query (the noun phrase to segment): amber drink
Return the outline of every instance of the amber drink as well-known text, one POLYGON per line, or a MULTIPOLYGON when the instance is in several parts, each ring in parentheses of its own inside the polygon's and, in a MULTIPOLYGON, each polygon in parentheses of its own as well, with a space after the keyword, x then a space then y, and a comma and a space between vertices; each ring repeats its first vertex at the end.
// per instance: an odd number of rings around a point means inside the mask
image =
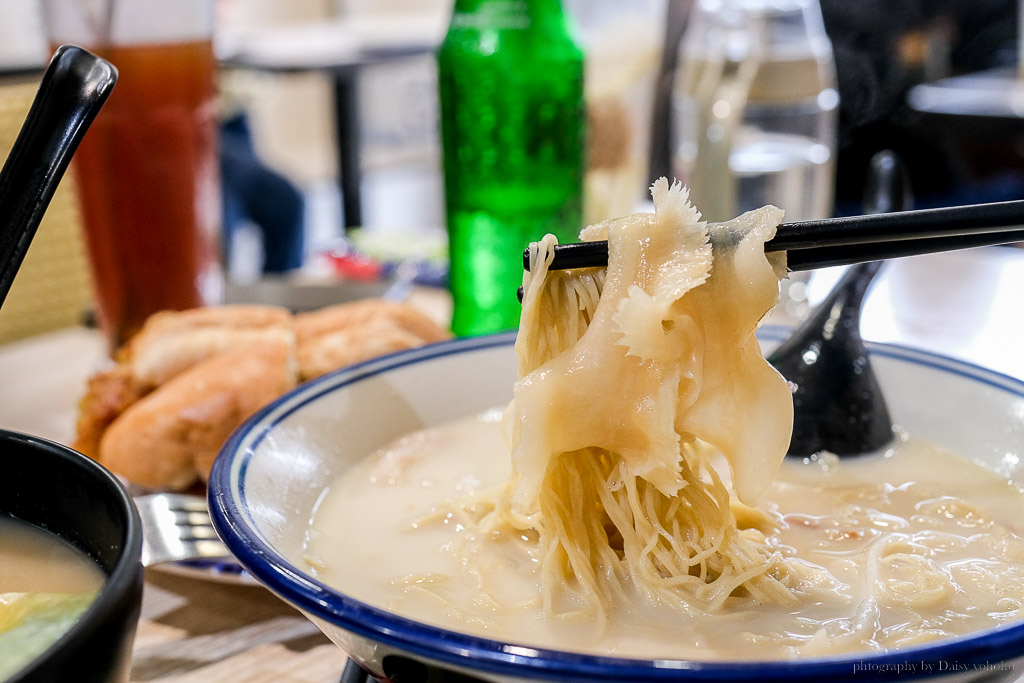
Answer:
MULTIPOLYGON (((125 342, 152 313, 167 309, 178 310, 214 302, 219 298, 221 281, 219 250, 220 194, 217 159, 215 81, 216 63, 211 41, 212 15, 209 0, 190 0, 176 5, 178 16, 161 18, 159 10, 151 15, 140 12, 143 5, 159 4, 148 0, 107 0, 107 11, 99 16, 83 17, 78 26, 92 31, 78 40, 114 64, 120 75, 113 93, 82 142, 74 161, 95 288, 99 321, 113 350, 125 342), (125 26, 129 20, 145 22, 131 30, 125 26), (110 23, 104 27, 96 24, 101 18, 110 23)), ((47 0, 48 24, 53 42, 74 40, 69 14, 88 14, 89 3, 47 0)))

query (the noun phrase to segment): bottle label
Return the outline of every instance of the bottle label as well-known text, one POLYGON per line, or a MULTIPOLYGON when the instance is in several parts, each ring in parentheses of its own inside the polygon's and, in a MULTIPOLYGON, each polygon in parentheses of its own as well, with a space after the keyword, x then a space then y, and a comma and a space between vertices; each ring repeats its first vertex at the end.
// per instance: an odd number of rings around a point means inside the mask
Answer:
POLYGON ((490 2, 482 3, 478 8, 471 12, 454 11, 450 27, 460 29, 489 30, 522 30, 530 28, 531 21, 526 0, 499 0, 490 2))

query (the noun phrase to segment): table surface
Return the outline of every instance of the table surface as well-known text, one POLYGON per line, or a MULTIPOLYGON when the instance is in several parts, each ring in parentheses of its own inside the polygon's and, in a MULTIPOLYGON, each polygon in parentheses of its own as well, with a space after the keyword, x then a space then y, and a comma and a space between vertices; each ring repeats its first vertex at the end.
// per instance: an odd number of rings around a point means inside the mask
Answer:
MULTIPOLYGON (((177 575, 151 568, 146 573, 143 612, 135 645, 132 681, 215 683, 219 681, 338 682, 346 657, 305 618, 261 587, 236 585, 177 575)), ((1024 249, 989 248, 892 261, 885 267, 865 303, 862 330, 866 339, 913 345, 941 352, 1024 380, 1024 302, 1024 249)), ((0 347, 0 426, 67 443, 72 436, 76 404, 89 374, 106 362, 103 341, 95 330, 74 328, 0 347)), ((812 302, 821 298, 839 271, 829 270, 817 272, 808 284, 812 302)), ((437 317, 445 315, 445 302, 435 295, 416 300, 437 317)), ((780 313, 769 322, 787 322, 780 313)))

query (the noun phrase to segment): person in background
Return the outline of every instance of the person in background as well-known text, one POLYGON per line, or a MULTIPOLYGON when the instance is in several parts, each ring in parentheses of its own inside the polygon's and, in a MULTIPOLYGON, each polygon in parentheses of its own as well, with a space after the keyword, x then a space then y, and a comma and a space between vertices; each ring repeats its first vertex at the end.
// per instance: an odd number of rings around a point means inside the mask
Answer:
POLYGON ((833 44, 840 94, 840 113, 836 189, 836 213, 859 213, 868 164, 874 153, 891 148, 907 167, 918 206, 963 204, 1024 197, 1024 174, 1000 171, 980 176, 977 169, 970 169, 960 147, 944 127, 933 125, 907 105, 907 92, 916 84, 951 76, 1016 64, 1017 0, 857 0, 821 0, 825 28, 833 44))
POLYGON ((245 113, 235 112, 225 118, 220 126, 220 165, 223 196, 223 219, 225 262, 230 262, 229 257, 233 235, 242 224, 252 223, 260 230, 264 252, 263 273, 281 273, 297 269, 303 265, 304 247, 304 197, 291 181, 267 166, 257 155, 245 113))

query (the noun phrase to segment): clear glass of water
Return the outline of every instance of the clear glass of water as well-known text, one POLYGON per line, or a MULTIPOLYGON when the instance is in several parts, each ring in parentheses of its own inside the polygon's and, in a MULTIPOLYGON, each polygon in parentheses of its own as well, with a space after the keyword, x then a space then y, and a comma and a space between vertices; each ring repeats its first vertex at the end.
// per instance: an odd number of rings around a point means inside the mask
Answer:
MULTIPOLYGON (((672 154, 674 175, 689 186, 693 203, 708 221, 724 221, 768 203, 783 208, 787 222, 827 217, 833 212, 838 98, 833 50, 824 29, 819 0, 696 0, 680 45, 679 62, 672 97, 672 154)), ((801 320, 809 312, 804 275, 784 280, 780 312, 790 320, 801 320)))
POLYGON ((832 213, 838 98, 832 49, 824 29, 818 0, 700 0, 695 3, 681 44, 679 63, 673 94, 672 136, 674 173, 689 186, 694 203, 707 220, 721 221, 769 203, 785 209, 787 221, 826 217, 832 213))

